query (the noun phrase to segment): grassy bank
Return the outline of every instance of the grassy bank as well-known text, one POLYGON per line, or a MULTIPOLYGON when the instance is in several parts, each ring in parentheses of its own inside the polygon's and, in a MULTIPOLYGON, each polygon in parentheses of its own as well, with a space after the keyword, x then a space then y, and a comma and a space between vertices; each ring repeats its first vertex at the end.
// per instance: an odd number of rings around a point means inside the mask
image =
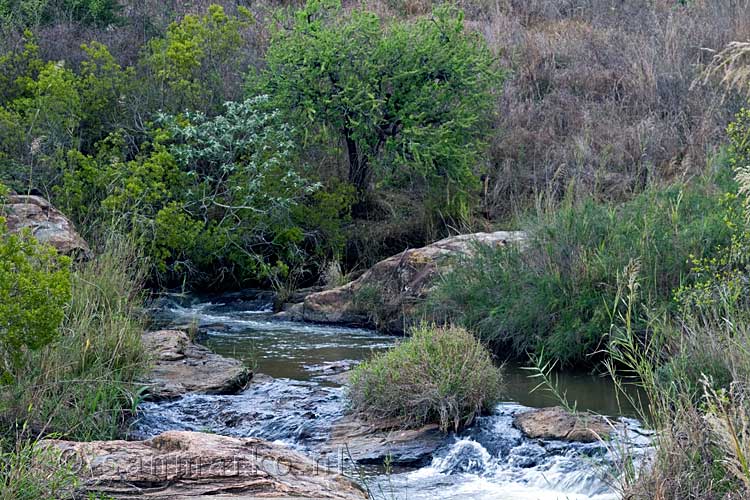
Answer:
POLYGON ((25 349, 24 360, 0 388, 0 413, 6 431, 3 436, 4 459, 0 468, 1 498, 59 498, 60 491, 71 486, 72 477, 61 471, 31 471, 28 465, 40 456, 30 447, 37 438, 50 435, 73 440, 115 439, 122 436, 126 421, 139 400, 139 386, 135 381, 144 369, 147 361, 140 342, 143 326, 141 285, 143 274, 138 254, 128 239, 115 234, 108 234, 96 249, 96 256, 93 260, 75 265, 71 273, 70 301, 64 308, 64 315, 56 339, 40 349, 25 349))
POLYGON ((591 364, 596 360, 588 357, 603 347, 602 342, 611 322, 610 306, 617 292, 617 275, 633 258, 641 262, 642 300, 655 308, 671 308, 671 291, 680 286, 690 270, 690 257, 700 258, 717 246, 729 242, 730 232, 724 220, 723 202, 732 203, 723 194, 732 184, 717 176, 687 183, 649 189, 623 204, 598 203, 590 198, 579 200, 568 199, 557 210, 540 209, 531 216, 523 218, 520 226, 529 229, 530 241, 521 248, 479 248, 474 256, 463 261, 444 278, 427 306, 436 317, 460 323, 491 343, 503 357, 524 358, 528 352, 537 353, 542 351, 568 365, 591 364))
POLYGON ((737 228, 731 244, 716 251, 717 257, 696 262, 693 271, 695 282, 676 291, 674 299, 679 311, 672 316, 644 307, 640 299, 639 263, 635 261, 623 271, 616 305, 620 312, 615 318, 607 349, 610 358, 606 366, 623 396, 628 396, 627 385, 635 383, 646 393, 646 399, 630 402, 641 412, 641 419, 657 431, 654 440, 656 452, 651 464, 622 477, 620 486, 625 498, 644 499, 659 498, 722 499, 747 498, 750 493, 750 400, 748 390, 750 386, 750 311, 747 257, 750 246, 750 234, 743 224, 737 228), (634 328, 630 317, 647 317, 649 335, 645 336, 634 328))

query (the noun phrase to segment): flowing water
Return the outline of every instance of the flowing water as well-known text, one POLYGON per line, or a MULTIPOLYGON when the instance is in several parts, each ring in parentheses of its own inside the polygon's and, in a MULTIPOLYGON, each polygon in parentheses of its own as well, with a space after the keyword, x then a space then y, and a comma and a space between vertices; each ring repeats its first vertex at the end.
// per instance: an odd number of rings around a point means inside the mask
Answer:
MULTIPOLYGON (((205 431, 240 437, 253 436, 286 444, 315 458, 329 437, 332 423, 344 415, 345 395, 335 376, 376 352, 391 348, 399 339, 368 330, 273 320, 270 305, 272 297, 267 293, 247 292, 214 296, 167 296, 154 305, 154 320, 159 327, 191 325, 200 332, 199 340, 221 354, 243 359, 259 374, 245 391, 236 395, 189 395, 173 401, 143 403, 132 433, 142 439, 173 429, 205 431)), ((518 366, 506 365, 507 401, 498 405, 492 414, 479 418, 471 427, 457 435, 448 435, 437 451, 419 461, 397 465, 386 474, 382 467, 348 468, 342 463, 332 464, 365 483, 376 497, 427 499, 594 499, 617 498, 610 481, 619 466, 622 444, 627 441, 631 452, 639 458, 649 451, 649 438, 627 411, 619 408, 611 381, 598 376, 561 374, 560 386, 581 410, 590 410, 619 419, 626 425, 611 445, 529 440, 512 426, 513 415, 532 407, 550 406, 557 402, 545 392, 529 392, 537 384, 518 366)))

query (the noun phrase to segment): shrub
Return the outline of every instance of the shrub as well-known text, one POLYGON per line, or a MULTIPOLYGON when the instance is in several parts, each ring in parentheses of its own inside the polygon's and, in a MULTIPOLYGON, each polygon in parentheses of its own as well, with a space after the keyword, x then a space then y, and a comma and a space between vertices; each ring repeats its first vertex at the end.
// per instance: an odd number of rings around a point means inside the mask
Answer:
POLYGON ((72 440, 116 439, 122 435, 123 425, 139 401, 140 386, 136 381, 141 375, 147 360, 141 344, 141 336, 144 329, 141 288, 144 266, 130 239, 112 233, 104 238, 97 250, 95 259, 81 265, 72 275, 71 299, 65 310, 65 316, 60 327, 61 334, 57 340, 30 354, 12 382, 0 386, 0 419, 7 428, 14 428, 16 423, 28 424, 23 439, 53 432, 72 440))
POLYGON ((0 382, 15 379, 17 370, 23 368, 28 351, 38 350, 54 341, 59 336, 59 328, 63 320, 65 307, 71 297, 70 260, 66 257, 60 257, 52 247, 41 244, 27 232, 12 235, 8 232, 4 219, 0 218, 0 382))
POLYGON ((540 213, 525 224, 532 236, 523 247, 498 248, 480 247, 473 257, 465 259, 444 277, 430 298, 428 308, 439 317, 459 322, 496 347, 504 356, 523 357, 529 352, 544 352, 565 364, 590 363, 595 359, 587 357, 600 349, 611 322, 609 305, 613 302, 617 288, 617 275, 633 258, 641 261, 642 300, 654 307, 673 307, 670 301, 673 289, 679 287, 690 270, 690 257, 699 258, 730 238, 721 209, 722 196, 715 183, 704 180, 690 184, 650 189, 620 206, 587 199, 579 202, 569 201, 556 211, 540 213))
POLYGON ((291 28, 279 28, 273 36, 267 55, 268 69, 263 73, 264 89, 305 133, 305 138, 316 145, 332 143, 343 145, 348 166, 348 181, 356 188, 360 202, 364 201, 372 186, 392 185, 417 192, 425 183, 431 199, 445 215, 468 215, 467 194, 478 188, 477 171, 489 117, 493 109, 493 89, 503 81, 491 54, 479 36, 465 30, 462 12, 446 7, 436 8, 431 15, 412 22, 392 21, 387 24, 372 12, 358 9, 344 15, 337 0, 311 0, 290 19, 291 28))
POLYGON ((268 97, 260 96, 240 102, 226 102, 222 114, 212 117, 199 112, 187 112, 178 116, 160 114, 157 118, 159 129, 152 130, 153 142, 141 145, 141 154, 131 160, 126 160, 123 134, 117 133, 102 141, 95 156, 73 151, 69 153, 69 168, 62 187, 56 191, 61 205, 78 220, 94 219, 114 214, 115 219, 124 219, 143 244, 153 266, 154 276, 167 283, 186 277, 195 284, 207 277, 214 280, 260 281, 284 268, 299 266, 322 248, 342 244, 334 228, 340 211, 346 206, 347 196, 318 197, 320 185, 303 177, 304 169, 298 166, 291 128, 280 120, 278 112, 267 110, 268 97), (332 241, 312 239, 318 229, 332 241))
POLYGON ((358 366, 352 374, 349 395, 352 410, 365 418, 382 419, 394 419, 403 427, 413 427, 436 422, 442 430, 458 429, 468 424, 483 411, 492 408, 501 394, 502 370, 494 365, 490 353, 465 329, 454 327, 438 327, 423 325, 412 330, 411 336, 387 352, 380 354, 358 366))
POLYGON ((163 37, 150 40, 141 64, 147 76, 145 83, 150 84, 157 93, 154 108, 176 113, 189 108, 207 112, 217 112, 225 100, 230 97, 225 90, 241 73, 241 68, 236 65, 241 61, 242 31, 253 23, 252 13, 244 7, 238 7, 238 16, 228 15, 220 5, 212 4, 204 16, 192 14, 185 15, 180 21, 172 23, 163 37))

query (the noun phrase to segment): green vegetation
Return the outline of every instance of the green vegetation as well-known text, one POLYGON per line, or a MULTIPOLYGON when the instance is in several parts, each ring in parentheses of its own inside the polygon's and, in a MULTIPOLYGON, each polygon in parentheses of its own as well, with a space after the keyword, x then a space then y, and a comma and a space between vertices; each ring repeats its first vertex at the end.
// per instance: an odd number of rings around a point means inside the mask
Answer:
POLYGON ((437 290, 430 298, 430 311, 433 315, 461 323, 508 356, 522 358, 529 352, 538 353, 542 351, 569 366, 594 362, 589 356, 605 346, 603 341, 611 323, 610 306, 617 292, 617 275, 632 259, 641 262, 642 300, 653 308, 670 307, 672 290, 680 286, 690 270, 689 258, 701 258, 714 247, 729 241, 730 235, 721 209, 722 201, 731 205, 733 197, 723 197, 719 186, 707 180, 686 184, 652 188, 619 205, 598 203, 592 200, 567 200, 558 208, 550 212, 544 211, 522 224, 531 234, 528 242, 514 249, 479 247, 473 257, 465 259, 441 281, 437 290))
POLYGON ((622 272, 620 291, 614 303, 619 312, 615 319, 607 348, 609 372, 617 382, 623 395, 628 396, 627 385, 635 379, 646 395, 644 400, 630 402, 641 411, 641 418, 658 431, 655 443, 657 450, 654 465, 637 476, 624 476, 621 487, 631 498, 650 498, 653 491, 661 491, 666 498, 711 498, 746 497, 750 492, 750 471, 747 466, 750 438, 746 432, 750 419, 747 389, 750 379, 750 353, 747 348, 750 336, 747 325, 750 318, 750 305, 747 300, 749 269, 746 256, 750 243, 750 233, 744 223, 735 227, 732 243, 717 250, 717 257, 698 261, 692 271, 697 276, 694 284, 684 286, 674 295, 679 312, 674 316, 646 308, 641 301, 639 264, 636 260, 622 272), (647 317, 649 336, 644 336, 634 328, 632 317, 647 317))
MULTIPOLYGON (((104 240, 94 260, 79 265, 70 276, 51 287, 69 287, 70 301, 65 304, 63 318, 54 341, 48 341, 44 348, 26 351, 23 366, 16 370, 14 379, 0 387, 0 414, 6 428, 15 429, 15 423, 25 423, 30 436, 54 432, 71 439, 102 439, 119 437, 128 416, 139 400, 139 386, 135 381, 145 367, 146 359, 139 340, 143 331, 141 315, 143 269, 138 256, 131 243, 124 237, 112 235, 104 240)), ((17 274, 20 279, 33 277, 25 272, 17 274)))
POLYGON ((373 12, 359 9, 342 16, 339 1, 313 0, 295 14, 292 28, 275 32, 267 52, 266 88, 281 108, 290 110, 294 120, 304 126, 308 141, 338 140, 344 145, 348 164, 348 181, 356 188, 360 202, 364 202, 373 185, 407 187, 413 194, 426 189, 435 210, 446 216, 466 216, 470 215, 469 196, 478 185, 477 175, 483 137, 493 109, 493 91, 502 81, 492 56, 481 37, 466 31, 462 12, 442 6, 434 10, 432 16, 414 21, 393 21, 386 24, 373 12))
POLYGON ((10 451, 5 452, 0 447, 0 500, 55 500, 63 498, 70 498, 78 482, 77 478, 70 468, 61 465, 62 461, 59 452, 38 446, 36 442, 28 442, 19 440, 10 451))
POLYGON ((129 239, 113 233, 103 238, 95 260, 70 266, 68 258, 57 257, 54 249, 41 245, 27 235, 11 235, 2 227, 0 246, 5 275, 1 281, 0 306, 4 320, 0 348, 5 357, 4 376, 0 383, 0 420, 5 430, 0 435, 0 498, 67 498, 77 482, 73 473, 63 467, 54 452, 36 447, 38 439, 49 435, 76 440, 112 439, 122 436, 129 417, 140 399, 140 386, 136 381, 146 367, 147 359, 140 342, 143 329, 141 288, 144 277, 142 260, 129 239))
POLYGON ((18 377, 18 370, 23 369, 25 364, 30 362, 27 353, 39 350, 57 338, 64 315, 64 308, 71 296, 69 261, 68 257, 59 257, 54 249, 40 244, 27 232, 16 235, 9 234, 2 218, 0 218, 0 379, 10 383, 18 377))
POLYGON ((0 26, 34 27, 53 23, 61 18, 67 18, 84 24, 105 27, 122 21, 120 14, 123 6, 116 0, 1 0, 0 5, 0 26))
POLYGON ((366 418, 395 420, 397 424, 406 427, 417 427, 430 423, 436 423, 444 430, 456 430, 470 423, 477 416, 494 405, 498 401, 502 387, 502 370, 495 366, 488 350, 463 328, 423 325, 412 330, 410 337, 392 349, 358 366, 351 376, 349 394, 353 411, 366 418))
MULTIPOLYGON (((556 0, 439 3, 425 0, 379 0, 352 7, 337 0, 311 0, 291 8, 266 3, 140 2, 124 0, 0 0, 0 181, 20 193, 41 193, 67 214, 96 248, 94 261, 72 263, 23 233, 11 235, 0 221, 0 420, 9 430, 0 462, 0 488, 17 497, 57 497, 70 485, 64 470, 41 483, 29 475, 35 437, 53 434, 79 439, 119 437, 140 395, 136 379, 147 363, 140 344, 142 287, 274 287, 281 302, 301 286, 340 283, 377 260, 448 234, 512 226, 530 233, 523 246, 502 249, 479 247, 445 276, 425 305, 433 320, 452 327, 418 327, 399 347, 360 366, 352 379, 352 410, 368 418, 391 418, 408 427, 435 421, 445 430, 463 427, 497 399, 501 377, 485 345, 501 358, 535 359, 539 366, 594 367, 603 361, 620 385, 635 376, 650 398, 643 417, 658 430, 656 464, 623 488, 638 498, 723 498, 748 496, 750 477, 749 337, 750 111, 738 111, 748 97, 748 42, 750 21, 745 4, 736 1, 582 2, 572 9, 556 0), (729 90, 717 91, 717 75, 729 90), (119 232, 102 231, 116 221, 119 232)), ((378 288, 365 288, 352 300, 379 324, 386 299, 378 288)))
POLYGON ((151 40, 148 44, 146 54, 142 63, 147 70, 146 81, 157 89, 150 113, 157 109, 177 111, 192 109, 200 111, 218 111, 223 103, 226 80, 233 78, 229 70, 237 59, 242 46, 242 31, 253 23, 252 14, 244 7, 238 7, 238 16, 228 16, 220 5, 211 5, 206 15, 201 16, 190 14, 169 26, 164 37, 151 40))
MULTIPOLYGON (((226 103, 224 113, 211 118, 199 112, 174 116, 162 114, 157 116, 159 127, 152 132, 153 142, 141 145, 141 154, 129 161, 123 153, 125 137, 117 132, 100 143, 96 157, 71 151, 68 156, 68 167, 58 198, 66 211, 81 220, 99 220, 111 217, 127 221, 129 229, 141 243, 154 267, 152 275, 170 281, 189 279, 192 283, 233 278, 239 280, 267 278, 288 272, 290 267, 303 265, 307 256, 302 246, 306 231, 315 231, 316 217, 307 217, 314 209, 327 210, 315 196, 321 186, 304 178, 292 168, 294 153, 290 127, 279 121, 277 112, 262 110, 269 99, 261 96, 238 103, 226 103)), ((310 254, 323 253, 326 241, 320 241, 319 246, 307 245, 310 254)), ((335 220, 328 224, 335 232, 335 220)))

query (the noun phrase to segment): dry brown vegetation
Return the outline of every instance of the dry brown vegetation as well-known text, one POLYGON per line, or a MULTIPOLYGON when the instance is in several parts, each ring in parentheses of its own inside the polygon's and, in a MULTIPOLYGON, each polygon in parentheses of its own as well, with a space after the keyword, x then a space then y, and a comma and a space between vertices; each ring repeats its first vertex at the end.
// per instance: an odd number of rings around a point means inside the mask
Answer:
POLYGON ((619 198, 644 187, 648 182, 693 174, 704 168, 711 151, 724 140, 724 128, 739 105, 738 99, 723 99, 712 85, 692 85, 717 51, 731 41, 750 39, 750 19, 747 1, 724 0, 699 0, 682 6, 675 1, 631 2, 591 0, 582 2, 544 0, 498 2, 486 18, 478 17, 472 21, 513 68, 513 76, 508 82, 501 100, 497 135, 490 148, 486 206, 490 216, 501 216, 510 208, 512 200, 536 193, 559 195, 567 189, 619 198))

